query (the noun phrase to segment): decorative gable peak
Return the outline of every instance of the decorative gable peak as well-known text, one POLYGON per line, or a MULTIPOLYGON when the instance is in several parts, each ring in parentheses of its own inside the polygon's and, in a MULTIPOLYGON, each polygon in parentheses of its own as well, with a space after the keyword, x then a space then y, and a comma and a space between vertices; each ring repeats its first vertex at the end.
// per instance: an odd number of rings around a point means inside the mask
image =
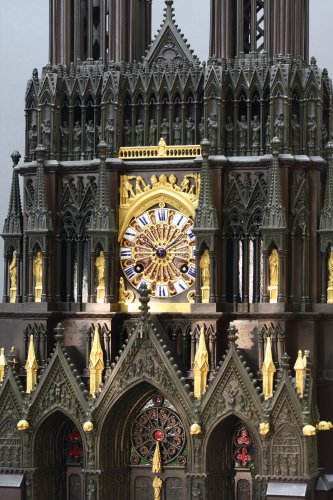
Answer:
POLYGON ((179 28, 175 23, 173 3, 173 0, 165 0, 166 6, 164 10, 164 18, 161 27, 147 52, 143 62, 149 64, 155 63, 164 67, 171 66, 169 65, 178 66, 182 65, 184 61, 194 65, 198 63, 199 61, 197 57, 179 28))

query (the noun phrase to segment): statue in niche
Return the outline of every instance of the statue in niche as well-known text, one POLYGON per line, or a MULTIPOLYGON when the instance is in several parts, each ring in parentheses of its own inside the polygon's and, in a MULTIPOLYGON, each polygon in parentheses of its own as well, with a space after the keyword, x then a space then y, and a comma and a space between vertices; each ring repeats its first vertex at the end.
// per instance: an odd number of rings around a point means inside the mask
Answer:
POLYGON ((156 137, 157 125, 154 117, 150 120, 149 131, 149 145, 151 146, 156 145, 156 137))
POLYGON ((296 113, 292 115, 291 126, 291 135, 292 145, 295 153, 299 152, 300 142, 300 125, 298 121, 298 117, 296 113))
POLYGON ((166 118, 163 118, 161 125, 161 136, 167 144, 168 141, 169 133, 169 123, 166 118))
POLYGON ((42 255, 41 251, 37 251, 34 259, 33 266, 33 274, 35 278, 35 302, 41 302, 42 288, 42 255))
POLYGON ((194 129, 195 125, 193 120, 191 116, 187 119, 186 120, 186 143, 189 145, 194 143, 194 129))
POLYGON ((51 134, 50 121, 48 120, 44 120, 41 127, 42 137, 42 143, 44 147, 48 150, 50 149, 50 138, 51 134))
POLYGON ((17 283, 17 255, 15 250, 13 253, 12 259, 10 263, 9 269, 10 281, 10 285, 12 288, 16 287, 17 283))
POLYGON ((105 137, 105 141, 110 151, 111 150, 112 152, 113 148, 114 138, 114 120, 111 118, 110 117, 107 121, 105 128, 105 134, 104 132, 105 137))
POLYGON ((199 124, 199 137, 200 145, 205 136, 205 121, 204 117, 201 117, 201 120, 199 124))
POLYGON ((37 138, 38 134, 37 133, 37 129, 36 124, 32 124, 28 134, 29 140, 29 151, 30 155, 34 155, 36 147, 37 147, 37 138))
POLYGON ((105 285, 105 261, 104 252, 105 251, 101 250, 98 257, 96 258, 95 265, 97 273, 97 283, 98 287, 104 287, 105 285))
POLYGON ((63 153, 67 153, 68 152, 69 144, 69 131, 68 122, 66 121, 65 120, 63 124, 60 128, 61 138, 61 149, 63 153))
POLYGON ((207 123, 208 131, 208 139, 210 143, 213 150, 215 150, 217 145, 217 131, 218 127, 217 118, 216 114, 211 114, 208 119, 207 123))
POLYGON ((313 148, 315 145, 316 133, 317 125, 315 121, 315 117, 313 116, 309 116, 307 120, 307 144, 309 148, 313 148))
POLYGON ((270 150, 271 144, 271 124, 270 115, 268 115, 267 118, 265 126, 265 137, 266 153, 270 150))
POLYGON ((174 143, 174 145, 180 145, 181 143, 181 139, 182 123, 179 117, 176 117, 176 119, 173 125, 174 143))
POLYGON ((227 152, 230 153, 232 152, 233 148, 234 124, 233 126, 233 124, 231 116, 227 116, 225 127, 226 135, 226 144, 227 152))
POLYGON ((210 284, 210 258, 208 249, 207 249, 203 252, 202 256, 200 260, 200 264, 201 276, 202 286, 209 286, 210 284))
POLYGON ((270 298, 270 302, 272 303, 276 303, 277 301, 278 288, 279 274, 279 257, 277 249, 272 249, 271 253, 269 257, 270 279, 269 288, 270 298))
POLYGON ((330 254, 329 258, 327 262, 328 279, 327 298, 327 303, 331 304, 332 302, 333 304, 333 251, 331 251, 330 254))
POLYGON ((93 120, 89 120, 87 124, 86 125, 86 154, 88 159, 92 159, 94 151, 94 147, 95 129, 94 125, 93 120))
POLYGON ((127 119, 125 119, 124 127, 123 129, 124 139, 124 143, 125 147, 129 147, 131 144, 131 125, 129 120, 127 119))
POLYGON ((162 489, 163 483, 162 479, 157 476, 156 476, 153 481, 154 496, 154 500, 161 500, 162 498, 162 489))
POLYGON ((245 115, 242 115, 240 120, 238 122, 238 132, 239 146, 239 150, 240 154, 245 154, 246 152, 247 128, 248 129, 245 115))
POLYGON ((135 128, 136 142, 136 146, 143 146, 144 127, 144 125, 141 119, 137 119, 137 124, 135 128))
POLYGON ((274 136, 279 138, 282 144, 283 143, 284 123, 284 119, 283 114, 278 114, 278 112, 275 116, 274 127, 274 136))
POLYGON ((260 139, 260 122, 258 116, 259 115, 254 115, 253 119, 251 123, 252 135, 252 149, 254 154, 258 154, 259 153, 260 139))
POLYGON ((75 125, 73 131, 73 149, 74 159, 78 159, 80 158, 81 144, 81 129, 80 122, 76 120, 75 125))

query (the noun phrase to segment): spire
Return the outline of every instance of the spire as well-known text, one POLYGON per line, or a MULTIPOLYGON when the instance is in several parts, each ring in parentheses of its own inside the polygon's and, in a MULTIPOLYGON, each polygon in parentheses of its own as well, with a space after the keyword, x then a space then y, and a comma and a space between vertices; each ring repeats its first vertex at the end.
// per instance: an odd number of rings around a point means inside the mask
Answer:
POLYGON ((333 232, 333 156, 333 141, 329 141, 327 144, 325 149, 327 154, 328 162, 328 170, 327 174, 325 195, 323 207, 321 211, 320 222, 320 232, 333 232))
POLYGON ((10 197, 7 217, 4 223, 3 234, 22 234, 22 213, 19 182, 18 173, 15 168, 18 164, 21 157, 20 153, 18 151, 14 151, 11 156, 13 163, 13 170, 10 197))
POLYGON ((143 283, 138 291, 140 295, 139 300, 141 304, 139 308, 140 312, 140 317, 137 328, 137 331, 140 338, 143 338, 147 336, 149 331, 149 322, 150 318, 149 309, 149 303, 150 299, 149 294, 149 289, 145 283, 143 283))
POLYGON ((218 229, 218 224, 216 210, 213 204, 208 159, 208 155, 210 144, 208 140, 204 139, 201 144, 202 146, 202 153, 203 159, 198 206, 196 212, 193 230, 197 234, 201 232, 216 232, 218 229))
POLYGON ((43 145, 38 145, 36 149, 37 167, 36 180, 35 197, 33 206, 28 215, 27 229, 34 231, 52 231, 53 227, 51 215, 47 208, 46 199, 45 179, 44 174, 44 159, 46 150, 43 145))
POLYGON ((94 335, 93 342, 90 354, 89 370, 90 374, 90 394, 95 397, 96 392, 100 391, 100 385, 102 381, 102 374, 104 367, 103 353, 100 341, 99 326, 96 325, 94 335))
POLYGON ((26 382, 27 384, 26 391, 29 395, 33 391, 36 385, 37 381, 37 375, 38 365, 35 353, 34 346, 34 338, 31 334, 29 345, 28 355, 25 367, 27 373, 27 377, 26 382))
POLYGON ((92 213, 90 225, 90 230, 99 231, 115 232, 115 222, 114 211, 110 208, 110 204, 106 171, 105 165, 107 146, 107 144, 103 141, 98 144, 98 148, 100 160, 99 175, 96 199, 96 203, 92 213))
POLYGON ((157 473, 158 474, 162 472, 162 461, 161 457, 159 441, 157 439, 153 457, 152 470, 153 473, 157 473))
POLYGON ((201 327, 199 342, 198 348, 195 355, 193 371, 194 373, 194 395, 197 399, 201 398, 202 394, 206 392, 207 379, 207 375, 209 370, 208 357, 208 353, 206 345, 205 336, 205 328, 201 327))
POLYGON ((271 398, 273 394, 273 382, 274 374, 276 371, 275 365, 273 361, 271 343, 271 338, 267 336, 267 341, 264 360, 262 368, 263 378, 263 391, 265 399, 271 398))
POLYGON ((270 181, 270 189, 268 202, 264 212, 262 228, 267 229, 286 229, 286 219, 285 210, 282 204, 280 175, 278 158, 281 146, 281 141, 275 136, 272 141, 273 166, 270 181))

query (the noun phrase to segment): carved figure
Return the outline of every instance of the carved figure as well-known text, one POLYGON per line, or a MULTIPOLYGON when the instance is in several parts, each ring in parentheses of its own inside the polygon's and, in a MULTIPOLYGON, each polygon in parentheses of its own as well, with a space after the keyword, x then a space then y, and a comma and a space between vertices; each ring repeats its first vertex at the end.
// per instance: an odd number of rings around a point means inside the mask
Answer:
POLYGON ((110 117, 107 121, 105 128, 105 141, 109 149, 111 150, 113 149, 114 137, 114 120, 111 118, 110 117))
POLYGON ((278 137, 282 144, 283 142, 284 122, 283 114, 278 114, 278 112, 275 116, 274 127, 274 136, 278 137))
POLYGON ((130 302, 132 302, 134 299, 134 293, 131 291, 126 291, 126 290, 123 277, 120 277, 119 282, 119 301, 117 301, 121 304, 124 304, 130 302))
POLYGON ((144 125, 141 119, 138 119, 137 124, 135 128, 136 140, 136 146, 142 146, 143 144, 144 126, 144 125))
POLYGON ((152 146, 156 144, 156 134, 157 126, 156 122, 154 118, 153 117, 150 121, 149 132, 149 145, 152 146))
POLYGON ((179 117, 176 117, 176 119, 173 125, 174 143, 174 145, 180 145, 181 141, 181 136, 182 124, 179 117))
POLYGON ((327 128, 325 124, 322 124, 321 130, 321 134, 322 144, 323 149, 325 149, 328 139, 328 132, 327 128))
POLYGON ((248 129, 245 115, 242 115, 240 121, 238 121, 238 134, 239 146, 239 150, 241 154, 245 154, 246 150, 247 130, 248 129))
POLYGON ((201 120, 199 124, 199 138, 200 144, 204 138, 205 134, 205 121, 204 117, 201 117, 201 120))
POLYGON ((313 148, 315 145, 316 133, 317 125, 315 121, 315 117, 313 116, 309 116, 307 120, 307 143, 309 148, 313 148))
POLYGON ((128 119, 126 119, 124 125, 123 129, 124 139, 124 145, 126 146, 130 146, 131 144, 131 125, 128 119))
POLYGON ((194 122, 191 116, 187 119, 186 120, 186 136, 187 144, 193 144, 194 142, 194 122))
POLYGON ((265 138, 266 152, 269 151, 271 144, 271 124, 270 115, 268 115, 265 126, 265 138))
POLYGON ((87 125, 86 123, 86 150, 87 156, 90 160, 91 159, 94 151, 94 142, 95 128, 92 120, 89 120, 87 125))
POLYGON ((104 251, 101 250, 98 257, 96 258, 95 265, 97 273, 97 285, 100 286, 104 286, 105 284, 105 262, 104 251))
POLYGON ((49 150, 50 146, 50 137, 51 133, 50 122, 49 120, 44 120, 41 127, 42 135, 42 143, 44 147, 48 150, 49 150))
POLYGON ((63 126, 60 127, 61 137, 61 145, 62 151, 68 151, 69 143, 69 133, 68 122, 66 121, 64 121, 63 126))
POLYGON ((76 120, 75 125, 73 131, 73 152, 76 159, 78 159, 80 155, 81 145, 81 129, 80 122, 76 120))
POLYGON ((29 153, 33 155, 37 146, 37 128, 35 124, 33 124, 30 129, 29 132, 28 137, 29 135, 29 153))
POLYGON ((270 286, 278 286, 278 282, 279 262, 279 257, 277 249, 273 249, 269 257, 270 275, 270 286))
POLYGON ((203 254, 200 260, 200 266, 201 274, 202 286, 209 286, 210 284, 210 258, 208 249, 206 249, 203 253, 203 254))
POLYGON ((37 287, 41 287, 42 285, 42 255, 41 251, 37 251, 34 261, 33 266, 33 274, 35 278, 35 286, 37 287))
POLYGON ((251 123, 252 135, 252 147, 255 153, 257 154, 260 143, 260 122, 258 118, 258 115, 254 115, 253 119, 251 123))
POLYGON ((208 139, 210 143, 213 150, 216 148, 217 144, 217 132, 218 126, 216 114, 211 114, 208 119, 207 123, 208 129, 208 139))
POLYGON ((225 128, 226 134, 226 144, 227 150, 229 153, 232 152, 233 147, 233 143, 234 127, 231 116, 228 116, 226 120, 225 128))
POLYGON ((167 149, 165 141, 163 137, 160 138, 158 145, 158 156, 161 157, 166 156, 167 152, 167 149))
POLYGON ((162 119, 161 128, 161 136, 165 141, 167 144, 169 133, 169 123, 166 118, 164 118, 162 119))
POLYGON ((298 118, 296 114, 292 114, 291 127, 291 135, 292 145, 294 149, 295 154, 296 153, 300 146, 300 125, 298 121, 298 118))
POLYGON ((163 481, 157 476, 156 476, 153 481, 154 496, 154 500, 161 500, 162 496, 162 491, 163 481))
POLYGON ((13 253, 12 259, 10 263, 9 269, 10 283, 10 287, 12 288, 16 288, 17 284, 17 255, 15 250, 13 253))

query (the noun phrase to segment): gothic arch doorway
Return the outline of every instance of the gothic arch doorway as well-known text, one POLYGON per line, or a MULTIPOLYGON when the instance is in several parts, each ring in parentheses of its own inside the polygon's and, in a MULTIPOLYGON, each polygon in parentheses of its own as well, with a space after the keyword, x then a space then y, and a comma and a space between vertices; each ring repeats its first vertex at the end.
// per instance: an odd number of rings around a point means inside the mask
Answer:
POLYGON ((186 496, 186 467, 189 453, 185 428, 181 418, 173 404, 159 392, 147 384, 139 384, 126 393, 117 404, 109 412, 104 422, 101 434, 103 438, 100 443, 100 468, 103 472, 101 478, 103 491, 108 491, 110 497, 119 500, 155 500, 153 484, 154 478, 159 477, 162 481, 162 500, 184 500, 186 496), (162 466, 161 472, 152 473, 152 464, 157 441, 159 447, 162 466))
POLYGON ((81 434, 73 421, 60 411, 56 411, 41 423, 36 432, 33 448, 34 458, 34 463, 36 470, 34 481, 34 491, 32 497, 37 500, 82 500, 84 497, 82 470, 83 458, 84 454, 81 434))
POLYGON ((258 454, 256 443, 249 427, 236 416, 229 416, 218 424, 209 435, 206 452, 208 480, 207 486, 208 490, 208 498, 211 500, 221 500, 227 498, 230 500, 253 500, 254 496, 253 494, 254 484, 253 478, 258 454))

